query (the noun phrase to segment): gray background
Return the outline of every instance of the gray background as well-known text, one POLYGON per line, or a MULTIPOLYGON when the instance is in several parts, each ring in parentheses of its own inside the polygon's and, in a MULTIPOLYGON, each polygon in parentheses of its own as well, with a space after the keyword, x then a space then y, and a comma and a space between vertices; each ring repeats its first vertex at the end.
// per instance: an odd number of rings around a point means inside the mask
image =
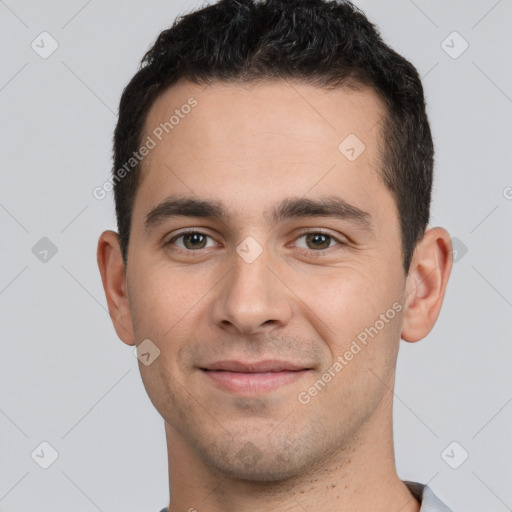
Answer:
MULTIPOLYGON (((103 201, 93 198, 92 189, 108 180, 111 163, 111 141, 120 93, 137 68, 140 59, 162 29, 168 27, 177 15, 202 4, 195 1, 9 1, 0 1, 0 53, 1 163, 0 224, 4 249, 0 253, 0 303, 2 338, 0 365, 0 511, 157 511, 168 503, 167 460, 163 422, 146 395, 132 350, 117 338, 109 317, 96 260, 97 239, 103 229, 116 229, 111 192, 103 201), (38 36, 47 30, 60 46, 45 60, 30 46, 33 40, 48 52, 51 41, 38 36), (39 466, 52 460, 44 440, 59 453, 54 463, 45 470, 39 466), (58 252, 40 253, 47 247, 49 238, 58 252)), ((457 256, 439 320, 428 338, 414 345, 401 341, 395 398, 395 441, 398 472, 402 478, 427 483, 455 512, 512 511, 512 406, 510 321, 512 317, 512 229, 511 115, 512 111, 512 0, 451 1, 401 0, 386 1, 355 1, 378 26, 386 41, 415 65, 423 78, 436 149, 436 172, 431 225, 443 225, 456 240, 457 256), (454 470, 463 459, 465 449, 470 457, 454 470)))

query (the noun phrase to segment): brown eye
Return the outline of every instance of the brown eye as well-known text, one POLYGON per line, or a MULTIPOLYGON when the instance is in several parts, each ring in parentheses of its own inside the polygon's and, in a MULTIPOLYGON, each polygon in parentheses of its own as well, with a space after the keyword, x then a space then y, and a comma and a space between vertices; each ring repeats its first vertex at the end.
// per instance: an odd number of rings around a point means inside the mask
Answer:
MULTIPOLYGON (((181 239, 183 240, 183 244, 175 244, 179 249, 192 251, 206 248, 207 239, 211 237, 200 232, 190 231, 191 232, 182 233, 170 239, 165 245, 173 245, 177 241, 181 239)), ((211 247, 212 245, 208 246, 211 247)))
POLYGON ((335 241, 335 245, 344 245, 338 239, 328 233, 325 233, 321 231, 317 231, 315 232, 307 232, 299 236, 297 240, 304 239, 305 241, 305 245, 298 245, 298 247, 315 251, 321 251, 329 248, 333 246, 331 242, 335 241))
POLYGON ((316 234, 308 234, 306 237, 306 244, 311 244, 311 248, 316 249, 324 249, 329 247, 331 239, 329 235, 318 233, 316 234))
POLYGON ((205 247, 206 238, 207 237, 199 233, 192 233, 183 235, 184 244, 187 249, 200 249, 205 247))

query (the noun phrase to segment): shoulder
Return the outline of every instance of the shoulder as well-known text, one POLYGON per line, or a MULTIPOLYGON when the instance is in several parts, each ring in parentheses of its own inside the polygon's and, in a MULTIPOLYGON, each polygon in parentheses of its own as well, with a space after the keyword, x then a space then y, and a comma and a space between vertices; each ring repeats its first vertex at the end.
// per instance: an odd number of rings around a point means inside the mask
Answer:
POLYGON ((452 512, 436 495, 428 485, 410 481, 403 481, 413 495, 421 504, 420 512, 452 512))

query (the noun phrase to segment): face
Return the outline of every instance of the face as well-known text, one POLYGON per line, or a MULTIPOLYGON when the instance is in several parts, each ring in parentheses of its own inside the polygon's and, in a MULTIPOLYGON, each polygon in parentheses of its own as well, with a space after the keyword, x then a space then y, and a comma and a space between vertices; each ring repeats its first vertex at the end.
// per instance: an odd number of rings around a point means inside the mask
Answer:
POLYGON ((164 420, 174 445, 216 472, 252 480, 278 480, 302 473, 335 451, 349 453, 366 427, 382 417, 387 385, 393 380, 400 335, 405 288, 398 215, 394 199, 380 178, 377 140, 384 111, 372 91, 328 90, 294 83, 272 82, 250 86, 219 84, 207 87, 181 83, 161 95, 148 113, 143 140, 149 135, 156 143, 144 160, 144 172, 134 204, 126 274, 131 326, 137 344, 148 338, 161 353, 150 365, 138 364, 147 393, 164 420), (160 127, 176 114, 168 134, 160 127))

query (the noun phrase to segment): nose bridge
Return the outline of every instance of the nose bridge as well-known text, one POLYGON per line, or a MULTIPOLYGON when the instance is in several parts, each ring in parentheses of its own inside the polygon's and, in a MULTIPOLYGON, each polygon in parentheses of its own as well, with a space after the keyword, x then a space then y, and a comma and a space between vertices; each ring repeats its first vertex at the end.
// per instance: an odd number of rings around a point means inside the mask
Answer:
POLYGON ((213 309, 214 322, 221 327, 231 326, 241 332, 246 333, 256 331, 265 324, 283 325, 290 320, 290 306, 286 293, 286 289, 280 282, 269 268, 272 259, 268 249, 263 249, 255 240, 248 237, 237 248, 232 257, 231 270, 226 277, 216 299, 216 303, 213 309))

